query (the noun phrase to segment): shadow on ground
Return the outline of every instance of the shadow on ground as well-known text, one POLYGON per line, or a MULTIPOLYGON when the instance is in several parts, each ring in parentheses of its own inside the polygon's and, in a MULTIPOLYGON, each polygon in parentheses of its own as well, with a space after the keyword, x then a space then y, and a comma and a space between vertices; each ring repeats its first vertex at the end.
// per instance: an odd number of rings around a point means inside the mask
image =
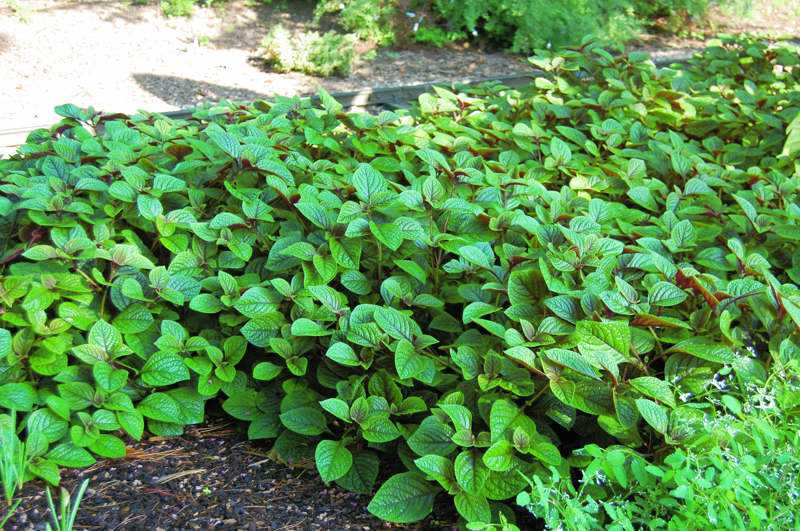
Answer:
POLYGON ((12 37, 6 33, 0 32, 0 54, 4 53, 11 45, 13 41, 12 37))
POLYGON ((290 30, 304 30, 314 26, 314 11, 316 0, 286 0, 276 2, 252 4, 243 6, 237 3, 225 4, 220 4, 217 14, 223 19, 222 27, 217 35, 210 39, 210 43, 217 48, 235 48, 252 50, 258 47, 271 28, 277 25, 282 25, 290 30))
POLYGON ((163 101, 167 104, 179 107, 186 106, 187 100, 192 100, 199 104, 205 101, 218 101, 224 99, 247 101, 268 98, 275 95, 233 86, 227 86, 198 80, 166 75, 143 73, 135 73, 131 75, 138 85, 163 101))
POLYGON ((189 18, 179 17, 169 18, 153 10, 154 4, 135 4, 128 0, 83 0, 79 3, 69 2, 52 4, 39 8, 42 11, 56 12, 62 10, 96 10, 98 6, 102 6, 100 18, 106 22, 151 23, 156 19, 163 23, 185 26, 199 22, 199 28, 210 21, 212 27, 203 31, 211 31, 208 42, 214 47, 224 49, 236 48, 243 49, 255 49, 272 26, 280 24, 290 29, 304 29, 314 25, 314 10, 317 0, 287 0, 271 2, 248 2, 244 0, 233 0, 226 2, 212 4, 213 10, 195 9, 195 15, 189 18))
POLYGON ((107 22, 113 22, 119 20, 123 20, 129 23, 135 23, 144 21, 144 15, 147 11, 147 4, 134 4, 129 0, 82 0, 79 2, 73 2, 53 3, 42 6, 37 6, 35 10, 43 12, 49 12, 89 10, 93 12, 100 6, 103 8, 102 14, 98 17, 107 22))

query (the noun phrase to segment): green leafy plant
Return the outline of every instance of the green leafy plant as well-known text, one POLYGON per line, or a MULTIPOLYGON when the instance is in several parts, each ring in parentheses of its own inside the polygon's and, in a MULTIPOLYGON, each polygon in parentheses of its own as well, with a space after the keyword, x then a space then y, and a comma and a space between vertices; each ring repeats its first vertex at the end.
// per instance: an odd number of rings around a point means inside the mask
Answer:
POLYGON ((442 47, 448 44, 466 39, 466 34, 462 32, 448 31, 438 27, 434 27, 420 26, 414 34, 414 41, 422 43, 428 43, 438 47, 442 47))
POLYGON ((17 155, 0 163, 0 217, 9 228, 0 273, 0 407, 20 410, 28 433, 42 433, 48 442, 30 473, 57 482, 58 466, 85 466, 100 457, 124 456, 126 436, 175 435, 203 419, 206 401, 215 400, 256 439, 272 439, 272 456, 287 463, 314 462, 323 481, 374 496, 368 509, 383 519, 406 524, 427 517, 437 496, 446 495, 472 529, 514 525, 509 501, 528 488, 528 478, 568 477, 570 450, 592 444, 659 453, 691 443, 705 432, 703 408, 723 378, 762 381, 775 358, 796 356, 800 321, 797 157, 783 154, 787 126, 800 110, 797 53, 751 40, 717 43, 684 67, 659 69, 642 54, 613 56, 592 40, 558 54, 544 52, 531 60, 542 72, 520 90, 493 85, 423 94, 413 112, 348 113, 324 91, 318 107, 299 97, 208 107, 181 121, 154 115, 106 115, 68 105, 57 108, 64 121, 33 133, 17 155))
POLYGON ((17 431, 16 414, 13 410, 10 415, 6 414, 0 415, 0 479, 6 504, 4 515, 0 521, 1 529, 14 513, 20 504, 20 500, 15 500, 15 495, 23 486, 30 458, 26 449, 26 445, 18 438, 17 431))
POLYGON ((320 0, 315 7, 315 18, 318 22, 326 15, 333 15, 338 25, 348 32, 354 33, 360 39, 373 42, 381 46, 392 44, 395 39, 395 30, 393 20, 397 15, 397 2, 393 0, 320 0))
POLYGON ((60 488, 59 509, 56 508, 49 486, 46 490, 46 496, 51 515, 52 527, 49 522, 46 527, 47 531, 73 531, 80 506, 82 500, 89 483, 89 479, 85 479, 80 485, 75 496, 74 501, 71 493, 64 488, 60 488))
POLYGON ((325 33, 297 31, 291 32, 282 26, 278 25, 272 28, 261 44, 260 56, 271 66, 280 72, 296 71, 326 77, 334 75, 349 75, 355 56, 355 36, 329 31, 325 33))
POLYGON ((549 480, 533 477, 531 491, 520 493, 516 500, 545 521, 550 529, 607 529, 664 528, 703 529, 710 525, 726 529, 744 529, 757 528, 792 529, 800 525, 795 508, 796 500, 800 493, 800 428, 797 419, 800 391, 797 379, 797 358, 791 366, 794 376, 787 381, 783 370, 776 370, 768 381, 758 384, 742 382, 706 404, 711 413, 705 423, 703 435, 683 449, 677 449, 656 463, 625 447, 600 448, 593 445, 574 452, 570 459, 573 466, 582 470, 582 478, 578 486, 555 470, 549 480))
POLYGON ((197 0, 161 0, 160 6, 164 15, 171 17, 187 17, 191 16, 197 3, 197 0))

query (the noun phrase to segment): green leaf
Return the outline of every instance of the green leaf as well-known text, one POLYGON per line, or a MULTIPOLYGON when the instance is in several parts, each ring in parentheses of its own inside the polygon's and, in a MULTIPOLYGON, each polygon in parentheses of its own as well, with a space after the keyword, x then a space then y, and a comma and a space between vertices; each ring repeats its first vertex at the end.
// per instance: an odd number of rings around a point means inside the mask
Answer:
POLYGON ((381 244, 393 251, 397 251, 402 244, 404 239, 403 232, 401 229, 392 223, 388 223, 379 225, 371 221, 370 220, 369 225, 370 231, 381 244))
POLYGON ((117 415, 117 420, 124 431, 133 439, 139 441, 143 435, 144 425, 143 415, 138 411, 134 410, 132 411, 119 411, 115 414, 117 415))
POLYGON ((328 330, 316 322, 306 318, 300 318, 292 323, 291 332, 294 336, 317 337, 331 335, 333 331, 328 330))
POLYGON ((384 443, 392 441, 398 438, 401 434, 394 423, 389 418, 387 414, 373 414, 361 423, 361 433, 365 440, 375 443, 384 443))
POLYGON ((137 405, 137 409, 143 416, 157 421, 180 424, 183 424, 183 417, 180 406, 177 401, 167 394, 162 392, 156 392, 147 396, 137 405))
POLYGON ((274 299, 264 287, 251 287, 237 300, 233 307, 242 314, 249 318, 254 318, 263 317, 276 310, 276 305, 273 303, 274 299))
POLYGON ((134 334, 146 331, 153 324, 153 316, 144 305, 138 304, 134 304, 129 306, 113 320, 114 327, 120 332, 124 334, 134 334))
POLYGON ((408 438, 407 442, 410 448, 418 455, 422 456, 432 454, 446 456, 455 450, 456 447, 452 440, 455 431, 447 424, 432 416, 424 419, 412 436, 408 438))
POLYGON ((347 366, 360 366, 360 360, 352 348, 348 344, 339 342, 331 344, 331 345, 326 352, 326 356, 337 363, 347 366))
MULTIPOLYGON (((69 408, 73 411, 80 411, 90 406, 93 402, 95 398, 95 391, 92 386, 84 382, 76 382, 61 383, 58 387, 59 394, 68 402, 69 408)), ((0 398, 3 394, 2 389, 0 386, 0 398)), ((0 405, 4 405, 1 399, 0 400, 0 405)), ((17 411, 22 408, 16 407, 17 411)), ((18 385, 16 384, 6 384, 9 385, 18 385)))
POLYGON ((280 415, 280 419, 283 425, 288 429, 294 432, 302 435, 313 436, 320 435, 326 429, 326 421, 323 413, 316 408, 307 406, 294 408, 280 415))
POLYGON ((30 248, 23 253, 23 257, 36 261, 41 261, 59 258, 59 250, 49 245, 37 245, 30 248))
POLYGON ((597 373, 595 368, 582 356, 572 351, 564 349, 548 349, 544 352, 548 359, 562 366, 567 367, 581 374, 600 381, 600 377, 597 373))
POLYGON ((491 407, 489 424, 491 433, 491 442, 496 442, 504 438, 524 417, 517 406, 509 400, 501 399, 493 402, 491 407))
POLYGON ((395 366, 399 377, 404 379, 416 377, 422 373, 428 368, 429 360, 424 356, 416 352, 412 344, 405 340, 399 341, 395 350, 395 366))
POLYGON ((636 399, 636 406, 642 416, 651 427, 658 432, 663 434, 667 432, 669 419, 665 409, 649 399, 639 398, 641 399, 636 399))
POLYGON ((431 513, 435 496, 438 490, 434 485, 426 481, 419 473, 407 472, 392 476, 382 485, 369 504, 368 509, 372 514, 386 521, 397 523, 412 523, 421 520, 431 513))
POLYGON ((513 465, 513 459, 515 452, 514 447, 509 441, 501 439, 493 443, 491 447, 484 453, 482 460, 489 470, 498 471, 507 471, 511 469, 513 465))
POLYGON ((414 462, 419 470, 429 477, 439 482, 445 488, 449 488, 453 485, 454 477, 453 463, 449 458, 431 454, 415 459, 414 462))
POLYGON ((362 163, 357 168, 352 177, 352 183, 360 200, 366 202, 370 202, 373 197, 386 190, 386 181, 382 175, 368 164, 362 163))
POLYGON ((323 400, 319 402, 320 406, 329 413, 346 422, 349 423, 351 422, 349 411, 350 409, 348 405, 345 401, 338 398, 328 398, 330 399, 323 400))
POLYGON ((488 255, 482 248, 476 245, 471 245, 469 246, 465 246, 458 249, 458 254, 464 258, 468 262, 481 268, 490 268, 492 264, 492 256, 488 255))
POLYGON ((4 358, 12 353, 12 337, 10 331, 0 328, 0 359, 4 358))
POLYGON ((673 408, 677 406, 672 390, 667 382, 651 376, 642 376, 628 381, 628 383, 641 393, 649 397, 667 404, 673 408))
POLYGON ((235 393, 222 403, 224 411, 233 417, 240 420, 251 421, 257 418, 260 414, 257 396, 255 392, 250 389, 245 392, 235 393))
POLYGON ((53 486, 58 486, 60 482, 60 473, 57 464, 48 460, 36 460, 28 465, 28 471, 35 476, 43 479, 53 486))
POLYGON ((155 387, 164 387, 190 378, 189 371, 180 356, 174 354, 162 352, 155 352, 146 362, 141 370, 140 375, 145 384, 155 387))
POLYGON ((61 397, 57 395, 51 395, 46 398, 46 403, 49 408, 62 419, 66 421, 70 421, 70 411, 69 404, 66 400, 61 397))
POLYGON ((240 331, 241 333, 249 343, 257 347, 265 347, 269 344, 269 340, 274 337, 284 322, 281 314, 277 312, 271 312, 260 317, 252 319, 243 326, 240 331))
POLYGON ((269 381, 277 377, 282 371, 282 367, 279 366, 270 362, 259 362, 253 369, 253 376, 256 380, 269 381))
POLYGON ((688 296, 685 292, 670 282, 661 281, 655 284, 650 290, 648 301, 651 305, 667 307, 678 305, 685 301, 688 296))
POLYGON ((631 338, 630 324, 620 321, 579 321, 576 325, 576 334, 578 338, 578 349, 587 361, 593 365, 608 370, 615 378, 619 378, 618 364, 629 361, 630 356, 631 338))
POLYGON ((133 245, 121 244, 117 244, 112 248, 110 256, 112 262, 120 266, 129 266, 138 269, 152 269, 156 266, 150 260, 142 255, 137 247, 133 245))
POLYGON ((458 492, 454 498, 454 504, 459 514, 468 522, 475 522, 490 523, 492 514, 490 506, 485 496, 478 494, 474 494, 466 492, 458 492))
POLYGON ((31 411, 36 400, 36 391, 30 383, 7 383, 0 386, 0 406, 6 410, 27 411, 31 411))
POLYGON ((108 363, 104 362, 100 362, 93 365, 92 372, 96 385, 102 390, 108 393, 112 393, 122 388, 128 380, 128 372, 122 369, 116 369, 108 363))
POLYGON ((61 440, 68 432, 69 426, 68 422, 48 409, 38 409, 28 416, 26 422, 29 440, 29 445, 35 442, 30 438, 41 435, 47 442, 51 443, 61 440))
POLYGON ((327 483, 343 477, 350 469, 353 463, 353 457, 351 453, 347 448, 343 441, 323 440, 317 444, 315 455, 315 460, 318 472, 323 481, 327 483))
POLYGON ((489 471, 478 454, 477 450, 471 450, 467 449, 459 453, 454 462, 454 468, 455 476, 459 486, 465 491, 472 494, 476 494, 480 493, 486 480, 488 477, 489 471))
POLYGON ((412 321, 398 310, 392 308, 380 307, 375 309, 374 316, 375 321, 381 328, 385 332, 395 339, 413 342, 413 337, 414 325, 412 321))
POLYGON ((207 314, 213 314, 221 312, 224 308, 224 307, 220 301, 216 296, 209 294, 201 294, 194 297, 190 300, 189 307, 191 310, 207 314))
POLYGON ((117 458, 124 457, 126 453, 125 444, 121 439, 112 435, 99 434, 93 443, 89 445, 89 449, 94 453, 103 457, 112 458, 117 458))
POLYGON ((732 350, 728 347, 722 344, 711 342, 704 338, 690 338, 679 342, 669 349, 670 352, 682 352, 704 360, 722 364, 730 364, 734 362, 736 357, 732 350))
POLYGON ((110 324, 103 320, 99 320, 92 327, 89 332, 88 339, 89 344, 98 347, 108 354, 113 354, 122 344, 122 337, 119 331, 110 324))
POLYGON ((781 156, 793 158, 798 153, 800 153, 800 113, 798 113, 786 127, 787 136, 781 154, 781 156))
POLYGON ((558 137, 554 137, 551 139, 550 146, 551 153, 558 165, 565 165, 572 159, 572 153, 569 145, 558 137))
POLYGON ((78 447, 71 443, 65 442, 53 447, 45 456, 48 460, 60 466, 72 468, 84 468, 93 465, 96 461, 89 452, 82 448, 78 447))
POLYGON ((336 480, 337 484, 350 491, 362 494, 370 494, 377 478, 379 469, 379 461, 377 457, 373 452, 367 451, 358 451, 354 456, 352 465, 349 471, 342 477, 336 480))

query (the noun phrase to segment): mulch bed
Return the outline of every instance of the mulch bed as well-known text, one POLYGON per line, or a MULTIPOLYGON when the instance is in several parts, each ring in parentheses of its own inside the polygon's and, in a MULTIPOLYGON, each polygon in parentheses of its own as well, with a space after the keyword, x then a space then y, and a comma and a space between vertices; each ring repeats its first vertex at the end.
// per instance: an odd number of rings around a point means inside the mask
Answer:
MULTIPOLYGON (((87 477, 91 480, 80 509, 76 527, 80 529, 144 529, 149 530, 204 529, 359 530, 404 529, 455 529, 456 515, 447 506, 439 507, 433 516, 414 526, 397 526, 381 522, 366 511, 370 497, 347 492, 335 486, 323 484, 314 469, 286 467, 269 459, 266 454, 269 447, 248 442, 232 426, 209 424, 189 430, 181 437, 168 439, 154 438, 130 447, 126 459, 101 461, 87 470, 62 470, 62 485, 72 491, 87 477)), ((7 530, 43 529, 50 517, 41 481, 26 484, 18 511, 6 526, 7 530)))

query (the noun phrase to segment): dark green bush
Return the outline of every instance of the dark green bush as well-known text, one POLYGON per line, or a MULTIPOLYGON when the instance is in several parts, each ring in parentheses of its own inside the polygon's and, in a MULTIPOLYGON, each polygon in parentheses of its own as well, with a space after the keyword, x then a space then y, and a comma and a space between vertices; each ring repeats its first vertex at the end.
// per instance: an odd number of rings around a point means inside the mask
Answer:
MULTIPOLYGON (((521 53, 528 53, 537 48, 577 44, 585 35, 592 34, 613 42, 623 42, 636 36, 640 31, 654 28, 675 32, 685 30, 688 20, 702 21, 713 0, 563 0, 556 2, 545 0, 402 0, 318 0, 315 10, 316 23, 325 16, 343 31, 383 46, 391 44, 399 39, 430 43, 440 46, 444 43, 476 37, 521 53)), ((190 16, 196 4, 214 5, 214 0, 161 0, 162 11, 169 16, 190 16)))
POLYGON ((32 134, 17 156, 0 163, 0 219, 7 235, 0 261, 0 408, 22 411, 26 432, 46 435, 28 470, 55 484, 59 466, 87 466, 96 458, 123 456, 126 437, 180 434, 186 425, 202 422, 207 401, 216 400, 257 439, 274 439, 272 455, 288 463, 314 459, 322 479, 358 492, 374 493, 379 474, 395 473, 379 487, 368 508, 386 521, 411 522, 427 516, 438 493, 452 497, 459 513, 474 526, 510 516, 505 502, 527 488, 527 477, 550 478, 550 466, 569 477, 569 450, 591 444, 620 444, 655 456, 703 436, 705 399, 727 373, 746 380, 763 380, 774 356, 797 357, 800 319, 797 152, 786 141, 786 126, 800 111, 797 53, 748 42, 713 47, 686 68, 658 69, 642 55, 613 57, 594 44, 532 61, 548 73, 519 91, 492 85, 457 93, 441 89, 422 96, 414 113, 350 114, 323 92, 321 108, 299 99, 223 105, 199 111, 189 120, 103 114, 63 105, 61 124, 32 134))
POLYGON ((487 38, 497 44, 522 53, 530 52, 537 48, 577 43, 586 35, 592 33, 616 42, 628 40, 641 28, 630 0, 570 0, 555 2, 547 0, 536 0, 525 2, 510 0, 435 0, 431 3, 440 23, 450 29, 487 38))
POLYGON ((319 0, 315 9, 315 17, 318 21, 326 15, 333 15, 336 21, 345 31, 355 33, 360 39, 374 42, 382 46, 392 44, 395 39, 395 25, 394 20, 397 15, 397 2, 393 0, 348 0, 344 1, 338 0, 319 0))

